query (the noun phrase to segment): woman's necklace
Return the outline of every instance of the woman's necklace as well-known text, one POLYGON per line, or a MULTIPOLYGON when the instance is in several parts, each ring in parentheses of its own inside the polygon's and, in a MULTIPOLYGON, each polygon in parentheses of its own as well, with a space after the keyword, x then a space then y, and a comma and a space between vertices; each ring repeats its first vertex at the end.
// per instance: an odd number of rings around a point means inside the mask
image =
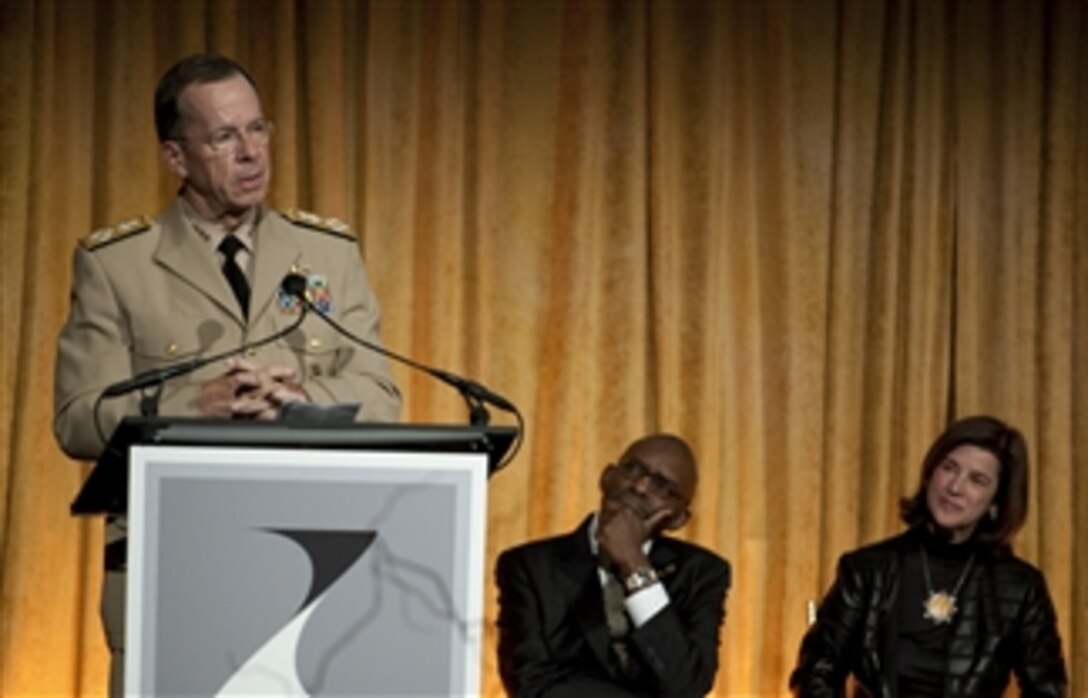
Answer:
POLYGON ((939 625, 949 623, 957 611, 957 597, 968 576, 975 558, 975 552, 972 553, 951 592, 943 590, 934 591, 924 545, 921 549, 921 558, 924 577, 928 596, 923 603, 924 613, 924 618, 932 621, 939 625))

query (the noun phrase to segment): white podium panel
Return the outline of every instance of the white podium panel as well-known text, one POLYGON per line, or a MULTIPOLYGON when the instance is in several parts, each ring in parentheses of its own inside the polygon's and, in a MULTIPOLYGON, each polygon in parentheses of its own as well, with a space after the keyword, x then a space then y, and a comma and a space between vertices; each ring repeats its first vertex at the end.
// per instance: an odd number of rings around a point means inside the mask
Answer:
POLYGON ((460 696, 480 693, 487 457, 481 454, 163 446, 134 446, 130 453, 128 569, 125 684, 129 695, 276 696, 460 696))

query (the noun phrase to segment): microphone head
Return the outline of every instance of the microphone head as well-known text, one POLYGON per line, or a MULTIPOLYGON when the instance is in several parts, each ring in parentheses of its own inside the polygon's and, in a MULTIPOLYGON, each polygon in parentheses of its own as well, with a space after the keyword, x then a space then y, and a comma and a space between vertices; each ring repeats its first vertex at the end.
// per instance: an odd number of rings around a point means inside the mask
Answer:
POLYGON ((306 300, 305 296, 307 288, 307 280, 305 276, 295 272, 291 272, 286 275, 281 282, 281 289, 291 297, 298 298, 304 301, 306 300))

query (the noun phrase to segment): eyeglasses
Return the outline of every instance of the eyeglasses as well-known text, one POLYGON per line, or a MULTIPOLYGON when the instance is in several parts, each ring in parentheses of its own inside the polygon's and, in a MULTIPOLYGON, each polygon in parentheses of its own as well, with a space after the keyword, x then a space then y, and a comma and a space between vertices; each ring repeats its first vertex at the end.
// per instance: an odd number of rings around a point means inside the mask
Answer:
POLYGON ((646 464, 635 458, 633 458, 620 463, 615 467, 626 477, 636 482, 648 477, 650 492, 661 499, 669 499, 684 500, 683 496, 672 481, 661 473, 651 470, 646 464))
POLYGON ((235 127, 223 127, 214 131, 203 141, 216 156, 225 156, 238 152, 239 148, 247 142, 262 148, 268 144, 274 131, 273 122, 263 119, 258 119, 248 124, 240 130, 235 127))

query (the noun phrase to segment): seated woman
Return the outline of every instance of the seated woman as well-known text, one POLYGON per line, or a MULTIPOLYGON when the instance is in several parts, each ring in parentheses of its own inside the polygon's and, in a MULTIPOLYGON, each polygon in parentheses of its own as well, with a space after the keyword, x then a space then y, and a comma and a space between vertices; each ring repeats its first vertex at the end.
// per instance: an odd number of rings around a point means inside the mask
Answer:
POLYGON ((802 641, 798 665, 790 677, 790 687, 797 696, 841 696, 849 674, 861 690, 875 696, 1000 696, 1015 673, 1023 696, 1065 696, 1067 680, 1053 605, 1042 572, 1011 553, 1010 540, 1025 520, 1028 498, 1028 460, 1026 443, 1020 432, 989 416, 975 416, 955 422, 932 445, 923 462, 920 486, 913 497, 901 500, 900 515, 909 531, 844 555, 839 561, 837 578, 818 609, 817 618, 802 641))

